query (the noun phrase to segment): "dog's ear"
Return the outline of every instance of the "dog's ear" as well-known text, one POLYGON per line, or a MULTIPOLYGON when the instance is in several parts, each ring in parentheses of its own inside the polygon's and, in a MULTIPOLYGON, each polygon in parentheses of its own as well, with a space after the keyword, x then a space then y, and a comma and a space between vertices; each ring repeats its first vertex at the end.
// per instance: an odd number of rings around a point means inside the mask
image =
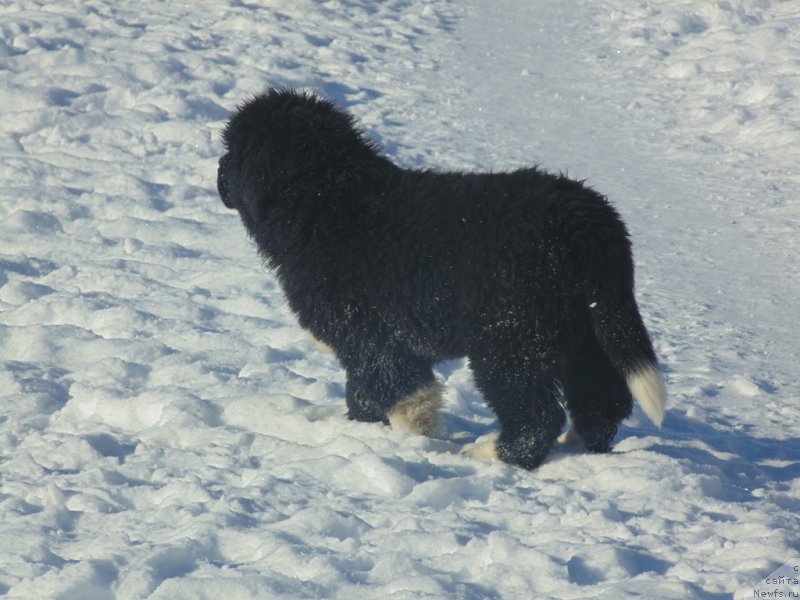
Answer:
POLYGON ((266 147, 262 145, 258 147, 253 147, 250 152, 237 157, 238 191, 240 195, 241 202, 239 210, 246 225, 250 222, 257 223, 264 219, 276 194, 274 187, 275 178, 273 174, 273 161, 266 147))
POLYGON ((315 171, 348 167, 359 159, 365 145, 363 137, 351 116, 331 103, 314 97, 292 107, 281 121, 281 146, 293 162, 294 166, 306 171, 313 169, 315 171))

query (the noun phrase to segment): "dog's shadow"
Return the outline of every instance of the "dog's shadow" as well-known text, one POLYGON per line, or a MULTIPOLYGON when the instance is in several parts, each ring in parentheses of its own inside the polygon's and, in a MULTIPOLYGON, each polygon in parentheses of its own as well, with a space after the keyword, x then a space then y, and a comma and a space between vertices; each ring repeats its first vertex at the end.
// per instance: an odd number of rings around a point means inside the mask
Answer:
MULTIPOLYGON (((650 426, 637 406, 635 416, 623 425, 615 441, 617 447, 634 438, 653 440, 644 449, 687 464, 692 471, 709 476, 708 480, 717 482, 706 487, 706 493, 721 500, 735 502, 753 501, 762 489, 774 492, 772 500, 788 510, 800 513, 800 498, 793 498, 790 493, 792 482, 800 478, 800 438, 779 439, 760 437, 754 434, 755 426, 745 423, 730 423, 721 417, 709 422, 684 415, 677 410, 668 410, 663 428, 659 429, 650 426)), ((472 380, 465 360, 444 362, 436 367, 445 385, 444 430, 443 439, 456 450, 499 428, 493 414, 484 403, 472 380)), ((577 444, 555 444, 547 462, 563 460, 586 452, 577 444)))
MULTIPOLYGON (((707 486, 706 493, 721 500, 733 502, 752 501, 768 490, 778 494, 771 494, 771 501, 795 513, 800 512, 800 499, 791 494, 792 483, 800 478, 800 438, 779 439, 759 437, 750 433, 755 427, 749 424, 738 424, 734 426, 726 422, 709 423, 669 411, 659 437, 664 441, 654 443, 648 450, 691 464, 694 471, 709 475, 720 485, 707 486)), ((635 429, 623 429, 621 439, 638 435, 635 429)))

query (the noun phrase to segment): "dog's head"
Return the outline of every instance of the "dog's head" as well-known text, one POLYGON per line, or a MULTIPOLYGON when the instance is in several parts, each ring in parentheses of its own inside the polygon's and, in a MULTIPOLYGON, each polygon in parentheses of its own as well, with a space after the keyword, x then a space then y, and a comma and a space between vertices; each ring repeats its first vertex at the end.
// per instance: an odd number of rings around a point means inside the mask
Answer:
POLYGON ((222 134, 226 152, 219 162, 217 185, 220 196, 226 207, 236 209, 251 235, 274 206, 312 199, 332 201, 338 193, 344 193, 348 185, 362 176, 367 165, 387 162, 354 124, 352 117, 329 102, 308 93, 270 88, 243 104, 233 113, 222 134))
POLYGON ((217 187, 219 195, 225 206, 230 209, 237 209, 237 203, 234 203, 234 199, 231 193, 232 159, 230 152, 227 152, 220 158, 219 163, 217 177, 217 187))

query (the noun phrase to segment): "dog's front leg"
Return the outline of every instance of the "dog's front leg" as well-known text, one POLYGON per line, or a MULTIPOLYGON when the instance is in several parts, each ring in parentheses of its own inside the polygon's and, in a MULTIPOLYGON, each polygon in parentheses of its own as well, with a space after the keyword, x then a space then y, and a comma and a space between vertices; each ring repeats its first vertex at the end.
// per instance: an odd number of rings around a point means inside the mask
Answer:
POLYGON ((361 421, 374 422, 378 421, 425 435, 435 435, 439 426, 439 409, 441 402, 440 390, 429 361, 415 356, 404 349, 391 344, 384 345, 370 344, 369 349, 374 351, 363 351, 343 359, 347 373, 346 397, 349 418, 361 421))

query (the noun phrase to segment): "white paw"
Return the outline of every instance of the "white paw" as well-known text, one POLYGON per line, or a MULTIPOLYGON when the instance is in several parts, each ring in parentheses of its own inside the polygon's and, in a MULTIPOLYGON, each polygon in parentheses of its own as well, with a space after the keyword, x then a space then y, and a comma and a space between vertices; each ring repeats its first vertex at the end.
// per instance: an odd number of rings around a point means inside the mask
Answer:
POLYGON ((494 432, 481 437, 473 443, 465 445, 461 451, 462 454, 479 460, 496 461, 500 461, 496 447, 496 442, 499 436, 499 432, 494 432))
POLYGON ((404 429, 414 434, 430 437, 439 437, 442 433, 442 424, 439 410, 442 404, 441 395, 441 389, 438 383, 418 390, 412 394, 400 400, 387 415, 390 425, 394 429, 404 429))
POLYGON ((317 350, 328 353, 334 353, 333 349, 329 345, 315 337, 310 331, 306 330, 306 332, 312 343, 317 350))
POLYGON ((583 445, 583 438, 579 435, 572 425, 570 428, 564 433, 559 436, 557 440, 558 443, 564 445, 583 445))

